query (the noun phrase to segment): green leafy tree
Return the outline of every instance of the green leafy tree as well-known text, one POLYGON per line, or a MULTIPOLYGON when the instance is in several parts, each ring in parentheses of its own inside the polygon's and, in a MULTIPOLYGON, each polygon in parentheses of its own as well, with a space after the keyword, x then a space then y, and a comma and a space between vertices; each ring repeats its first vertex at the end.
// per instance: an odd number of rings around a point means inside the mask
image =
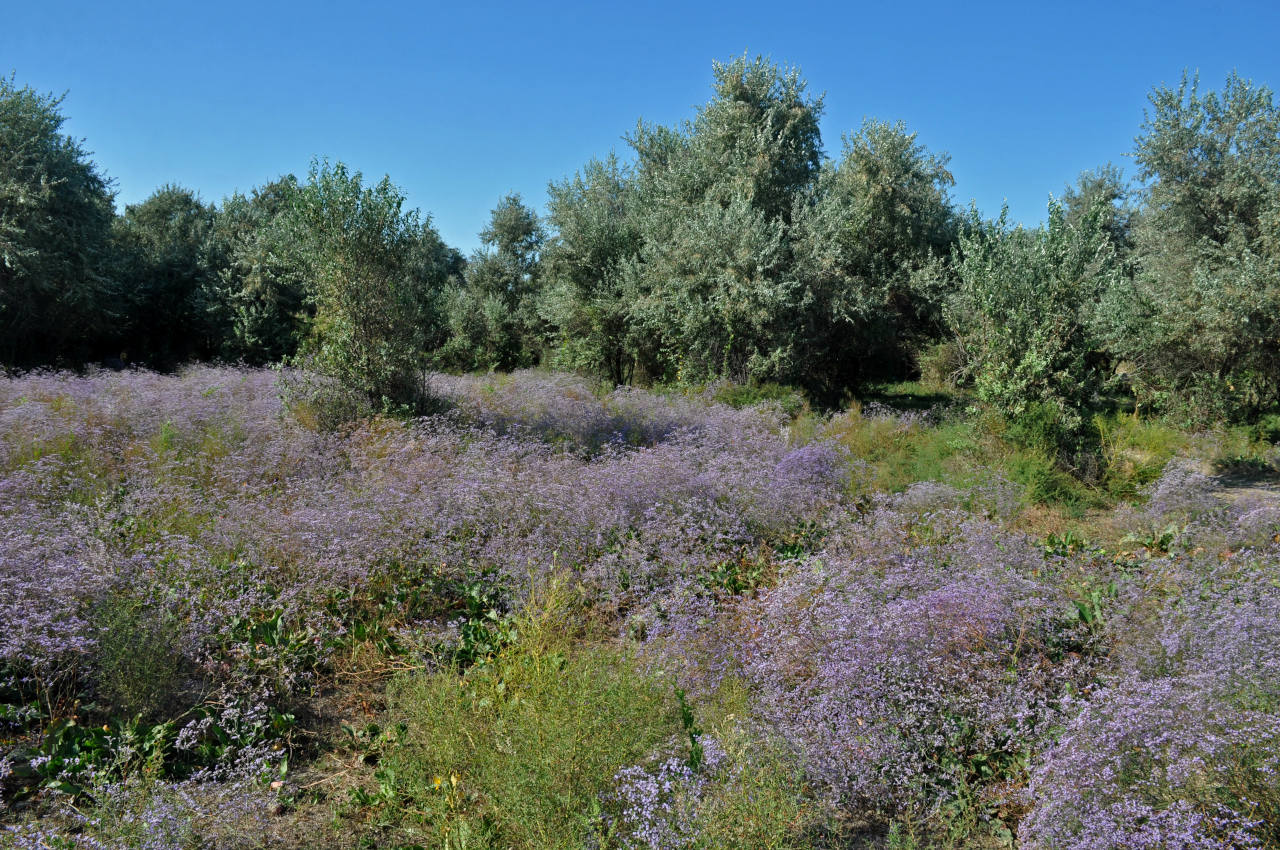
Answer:
POLYGON ((508 370, 536 364, 540 358, 546 333, 537 308, 543 282, 541 255, 545 234, 536 214, 522 203, 519 195, 513 194, 503 198, 492 212, 490 222, 480 235, 483 248, 475 253, 465 268, 463 285, 455 290, 448 306, 450 337, 439 357, 441 363, 460 369, 508 370))
POLYGON ((714 66, 713 97, 691 120, 670 128, 640 123, 628 139, 635 154, 634 167, 621 167, 615 158, 592 162, 572 179, 550 185, 549 221, 554 230, 543 260, 548 280, 540 309, 556 334, 555 362, 596 372, 619 384, 633 379, 702 381, 722 377, 745 383, 775 381, 798 383, 831 401, 868 374, 905 374, 913 368, 914 349, 944 332, 941 304, 955 284, 946 262, 958 227, 946 190, 952 183, 945 156, 931 155, 903 126, 870 121, 846 140, 841 162, 824 166, 819 127, 823 99, 810 96, 798 71, 746 56, 714 66))
POLYGON ((277 362, 296 353, 300 344, 307 336, 315 313, 309 257, 303 255, 301 249, 309 240, 298 232, 297 222, 291 212, 300 201, 298 180, 291 174, 255 189, 247 196, 236 193, 224 200, 215 220, 214 239, 225 262, 218 270, 217 286, 219 319, 224 330, 220 352, 223 358, 259 364, 277 362))
POLYGON ((1104 204, 1097 205, 1078 224, 1070 224, 1062 204, 1050 202, 1047 226, 1032 230, 1008 227, 1007 207, 995 222, 982 222, 974 210, 966 233, 961 235, 955 264, 960 286, 949 312, 950 323, 963 345, 978 395, 1019 427, 1027 441, 1066 451, 1078 448, 1084 435, 1085 413, 1106 379, 1098 343, 1090 329, 1099 296, 1121 277, 1118 259, 1103 225, 1104 204))
POLYGON ((174 185, 164 185, 140 204, 129 205, 116 223, 117 276, 121 282, 123 301, 128 314, 118 346, 136 360, 167 367, 190 359, 205 359, 219 352, 225 331, 219 320, 216 280, 220 258, 211 239, 215 214, 213 206, 203 204, 193 191, 174 185))
POLYGON ((632 173, 611 154, 605 161, 593 160, 571 179, 548 186, 548 220, 555 232, 542 257, 548 280, 540 312, 555 331, 556 345, 552 360, 556 365, 601 374, 615 386, 632 382, 641 343, 637 338, 628 314, 634 299, 623 272, 625 265, 637 257, 643 240, 635 217, 636 189, 632 173))
POLYGON ((98 171, 81 143, 63 134, 62 97, 41 94, 28 87, 18 88, 12 78, 0 78, 0 365, 27 367, 49 363, 77 363, 94 354, 98 341, 121 311, 109 272, 114 199, 107 179, 98 171))
POLYGON ((417 406, 423 401, 423 378, 428 350, 440 335, 440 298, 447 281, 449 253, 428 219, 404 208, 404 195, 385 177, 373 186, 365 186, 361 175, 342 164, 319 161, 312 166, 308 181, 298 192, 292 223, 301 247, 310 258, 315 314, 307 353, 318 370, 340 381, 343 386, 366 396, 374 405, 417 406))
POLYGON ((1121 258, 1127 260, 1132 252, 1133 229, 1137 214, 1130 202, 1131 192, 1118 167, 1109 163, 1098 168, 1082 172, 1074 185, 1066 187, 1060 200, 1064 208, 1067 224, 1077 227, 1095 208, 1101 205, 1100 224, 1121 258))
MULTIPOLYGON (((686 155, 668 160, 669 179, 658 180, 665 187, 682 189, 685 200, 694 204, 708 198, 723 207, 744 199, 767 220, 780 219, 789 223, 795 196, 810 185, 823 163, 819 122, 823 108, 821 97, 811 98, 798 68, 782 68, 761 57, 748 61, 744 55, 728 63, 713 63, 714 95, 686 128, 686 155)), ((644 162, 647 154, 643 125, 632 140, 644 162)))
POLYGON ((906 374, 913 366, 913 350, 941 335, 944 325, 941 312, 944 290, 918 286, 920 271, 931 267, 931 260, 949 255, 957 234, 956 217, 947 193, 954 181, 947 167, 948 157, 929 153, 903 125, 867 120, 858 132, 845 137, 841 160, 825 169, 813 192, 797 205, 795 253, 809 296, 806 362, 810 388, 823 397, 834 398, 869 374, 906 374))
POLYGON ((1200 93, 1197 80, 1184 77, 1178 88, 1159 87, 1150 96, 1151 108, 1136 143, 1135 157, 1145 186, 1133 243, 1139 273, 1108 292, 1098 326, 1112 353, 1127 363, 1139 400, 1199 418, 1246 417, 1280 404, 1280 116, 1270 91, 1231 74, 1222 92, 1200 93))
POLYGON ((627 265, 623 285, 640 295, 630 308, 630 317, 640 331, 662 345, 661 349, 648 355, 648 362, 662 365, 647 369, 655 378, 664 374, 681 381, 700 381, 721 377, 744 383, 790 377, 795 372, 797 317, 801 291, 787 264, 786 228, 780 220, 770 220, 741 197, 726 207, 711 199, 683 211, 679 221, 661 241, 647 241, 641 263, 627 265))

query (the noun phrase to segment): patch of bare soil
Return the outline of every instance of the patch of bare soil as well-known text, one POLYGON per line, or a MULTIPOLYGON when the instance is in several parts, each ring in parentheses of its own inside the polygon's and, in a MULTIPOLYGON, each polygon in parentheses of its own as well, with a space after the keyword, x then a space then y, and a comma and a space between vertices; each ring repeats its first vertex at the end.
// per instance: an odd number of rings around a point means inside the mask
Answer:
POLYGON ((1222 488, 1216 494, 1219 498, 1232 504, 1243 505, 1271 505, 1280 506, 1280 472, 1271 469, 1261 470, 1230 470, 1214 476, 1222 488))

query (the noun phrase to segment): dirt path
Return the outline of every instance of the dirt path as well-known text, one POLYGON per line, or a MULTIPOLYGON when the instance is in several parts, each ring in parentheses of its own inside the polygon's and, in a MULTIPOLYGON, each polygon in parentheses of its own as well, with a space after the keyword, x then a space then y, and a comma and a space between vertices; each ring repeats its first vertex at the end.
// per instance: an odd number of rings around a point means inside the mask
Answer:
POLYGON ((1259 505, 1266 504, 1280 507, 1280 479, 1275 476, 1244 476, 1236 474, 1214 476, 1222 488, 1215 494, 1220 498, 1232 504, 1250 504, 1259 505))

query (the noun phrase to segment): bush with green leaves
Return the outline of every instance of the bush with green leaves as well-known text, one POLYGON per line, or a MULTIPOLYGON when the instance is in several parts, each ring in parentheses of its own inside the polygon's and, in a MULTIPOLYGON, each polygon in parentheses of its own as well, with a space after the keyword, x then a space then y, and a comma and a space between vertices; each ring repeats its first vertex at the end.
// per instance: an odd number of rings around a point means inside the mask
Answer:
POLYGON ((635 155, 634 165, 621 165, 615 157, 592 162, 572 179, 550 185, 549 222, 554 229, 546 254, 547 287, 541 300, 543 316, 554 326, 554 364, 593 371, 616 384, 637 380, 698 384, 722 378, 742 384, 774 381, 797 384, 829 403, 869 377, 910 373, 913 347, 940 334, 942 297, 954 280, 940 265, 954 243, 955 217, 945 190, 952 182, 944 157, 931 154, 903 126, 870 120, 848 138, 839 164, 824 163, 819 126, 823 98, 811 96, 798 70, 743 56, 714 66, 713 98, 689 121, 671 127, 640 124, 627 139, 635 155))
POLYGON ((1079 226, 1095 208, 1101 207, 1101 227, 1108 236, 1121 259, 1128 262, 1132 251, 1133 230, 1137 219, 1137 210, 1132 203, 1132 192, 1120 169, 1111 163, 1081 172, 1074 185, 1066 186, 1061 198, 1068 225, 1079 226))
POLYGON ((683 383, 696 383, 722 377, 739 382, 776 380, 794 374, 798 365, 796 350, 802 289, 787 265, 786 229, 780 220, 768 218, 742 197, 723 207, 712 199, 681 211, 666 237, 648 242, 643 265, 628 267, 639 279, 633 287, 643 293, 631 309, 638 325, 661 343, 654 359, 668 377, 683 383))
POLYGON ((1280 403, 1280 113, 1269 90, 1231 74, 1222 92, 1200 93, 1198 80, 1184 77, 1178 88, 1160 87, 1150 95, 1151 105, 1134 153, 1145 185, 1141 214, 1133 235, 1138 272, 1132 280, 1120 279, 1109 289, 1098 322, 1099 332, 1114 355, 1126 362, 1139 402, 1201 419, 1249 418, 1280 403))
POLYGON ((1061 204, 1050 202, 1048 225, 1031 230, 1009 227, 1007 207, 995 222, 984 222, 973 211, 967 233, 961 236, 955 262, 960 287, 949 311, 949 321, 962 344, 978 396, 1021 429, 1025 442, 1042 443, 1046 449, 1070 449, 1078 443, 1085 428, 1085 412, 1103 385, 1106 370, 1090 325, 1098 297, 1120 277, 1115 250, 1102 227, 1102 205, 1097 206, 1077 224, 1070 224, 1061 204))
POLYGON ((169 719, 201 699, 199 676, 193 677, 182 651, 180 623, 172 612, 126 593, 115 593, 105 598, 97 607, 95 617, 98 633, 95 676, 97 695, 109 705, 114 716, 139 717, 152 722, 169 719))
POLYGON ((428 846, 575 848, 605 836, 602 801, 619 769, 641 759, 680 733, 667 688, 633 664, 625 651, 584 639, 582 603, 563 581, 552 580, 511 623, 517 639, 462 673, 452 668, 406 675, 392 682, 389 692, 390 716, 402 729, 379 765, 377 791, 359 791, 353 796, 356 805, 379 812, 382 822, 397 824, 414 842, 428 846))

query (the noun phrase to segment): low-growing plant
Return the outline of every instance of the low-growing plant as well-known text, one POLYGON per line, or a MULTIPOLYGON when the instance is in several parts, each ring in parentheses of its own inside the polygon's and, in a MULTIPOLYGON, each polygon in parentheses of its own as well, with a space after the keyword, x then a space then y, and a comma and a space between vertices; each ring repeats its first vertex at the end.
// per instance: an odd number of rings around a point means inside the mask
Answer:
POLYGON ((100 603, 94 617, 98 631, 95 667, 96 691, 113 715, 130 717, 137 715, 152 721, 169 719, 202 698, 200 677, 182 651, 180 627, 172 613, 126 593, 115 593, 100 603))
POLYGON ((680 726, 665 688, 634 666, 623 649, 589 639, 573 624, 581 615, 563 584, 554 583, 536 595, 515 620, 516 638, 485 663, 461 672, 452 667, 398 678, 390 688, 391 718, 407 727, 407 734, 381 761, 386 791, 367 802, 407 834, 427 845, 456 844, 465 833, 470 847, 576 848, 603 827, 599 802, 618 770, 679 734, 680 726))
POLYGON ((698 577, 699 582, 708 589, 730 595, 748 594, 771 582, 776 574, 776 566, 767 550, 756 553, 743 552, 736 557, 717 563, 708 571, 698 577))
POLYGON ((809 404, 803 392, 795 388, 771 382, 751 384, 741 384, 725 381, 711 385, 712 395, 716 401, 737 408, 741 408, 764 403, 778 405, 788 417, 794 418, 808 411, 809 404))
POLYGON ((705 739, 704 755, 698 771, 690 772, 683 786, 670 789, 683 797, 680 804, 661 809, 663 788, 634 783, 635 791, 645 791, 636 802, 646 803, 645 796, 654 801, 630 815, 632 820, 661 828, 649 834, 650 839, 683 834, 687 840, 683 845, 665 841, 643 841, 644 835, 629 834, 632 846, 665 848, 673 846, 742 848, 804 848, 839 842, 844 832, 834 811, 820 799, 784 741, 767 737, 759 726, 751 722, 753 694, 737 676, 723 678, 716 691, 698 702, 700 738, 705 739))
POLYGON ((1276 444, 1280 443, 1280 412, 1262 414, 1252 426, 1251 432, 1258 441, 1276 444))
POLYGON ((518 618, 507 612, 508 593, 496 583, 494 577, 482 576, 465 582, 458 588, 463 615, 459 618, 457 643, 450 651, 453 663, 461 668, 490 662, 506 647, 519 642, 518 618))
POLYGON ((928 533, 905 517, 875 511, 858 535, 869 537, 870 551, 848 560, 833 552, 796 566, 736 624, 744 634, 737 656, 758 693, 756 708, 776 732, 802 754, 804 766, 840 805, 863 816, 881 814, 938 829, 968 816, 991 815, 1001 804, 996 788, 1024 777, 1030 754, 1047 739, 1065 695, 1081 672, 1068 650, 1087 645, 1074 635, 1069 600, 1033 576, 1045 570, 1038 552, 1009 539, 979 555, 967 540, 977 530, 970 525, 959 536, 940 528, 928 533), (895 551, 894 537, 879 538, 875 523, 907 524, 919 542, 910 551, 895 551))
POLYGON ((1097 492, 1074 476, 1054 457, 1037 450, 1025 450, 1014 453, 1007 459, 1006 464, 1011 479, 1025 486, 1026 500, 1032 503, 1058 504, 1077 509, 1100 506, 1104 501, 1097 492))
MULTIPOLYGON (((1190 434, 1123 414, 1107 420, 1104 458, 1187 456, 1161 473, 1136 472, 1115 490, 1028 485, 1060 459, 1014 443, 1004 418, 977 419, 942 397, 892 386, 845 415, 788 420, 771 405, 735 409, 706 397, 621 390, 600 395, 575 376, 431 377, 431 388, 457 405, 451 413, 418 419, 374 416, 323 433, 281 416, 276 373, 200 367, 175 376, 34 374, 0 381, 0 772, 2 844, 145 847, 139 825, 155 799, 181 799, 171 843, 235 847, 227 824, 248 823, 226 794, 277 807, 272 827, 301 833, 346 805, 323 841, 369 846, 828 847, 897 841, 901 846, 986 847, 1017 839, 1072 847, 1101 833, 1077 831, 1062 813, 1099 810, 1098 823, 1122 823, 1109 847, 1139 845, 1147 828, 1119 810, 1147 818, 1155 846, 1177 844, 1173 821, 1276 822, 1270 730, 1280 714, 1273 589, 1280 514, 1266 481, 1233 482, 1230 469, 1260 474, 1272 448, 1241 427, 1190 434), (1129 717, 1135 734, 1110 739, 1099 763, 1052 745, 1067 729, 1081 747, 1129 717), (1155 692, 1173 680, 1172 697, 1137 714, 1117 694, 1155 692), (1126 532, 1148 541, 1146 551, 1097 552, 1087 539, 1113 548, 1126 532), (1141 504, 1083 513, 1111 493, 1132 491, 1141 504), (1114 788, 1089 783, 1112 763, 1132 768, 1114 788), (1157 746, 1167 732, 1187 744, 1175 760, 1157 746), (1128 746, 1146 747, 1152 758, 1128 762, 1128 746)), ((1274 836, 1247 825, 1264 847, 1274 836)))
POLYGON ((358 391, 344 386, 338 380, 315 371, 311 360, 304 358, 292 368, 281 369, 278 384, 281 400, 285 408, 297 423, 310 430, 328 432, 371 415, 374 409, 366 396, 358 391))
POLYGON ((935 344, 918 353, 916 359, 922 385, 929 389, 941 391, 954 391, 965 379, 965 351, 958 340, 946 340, 935 344))
POLYGON ((95 781, 89 794, 79 797, 56 797, 52 813, 43 818, 0 827, 0 845, 8 848, 50 850, 153 850, 212 846, 221 850, 256 850, 270 846, 271 814, 276 805, 276 794, 259 785, 244 782, 220 784, 194 781, 172 782, 136 775, 124 780, 102 777, 95 781))

